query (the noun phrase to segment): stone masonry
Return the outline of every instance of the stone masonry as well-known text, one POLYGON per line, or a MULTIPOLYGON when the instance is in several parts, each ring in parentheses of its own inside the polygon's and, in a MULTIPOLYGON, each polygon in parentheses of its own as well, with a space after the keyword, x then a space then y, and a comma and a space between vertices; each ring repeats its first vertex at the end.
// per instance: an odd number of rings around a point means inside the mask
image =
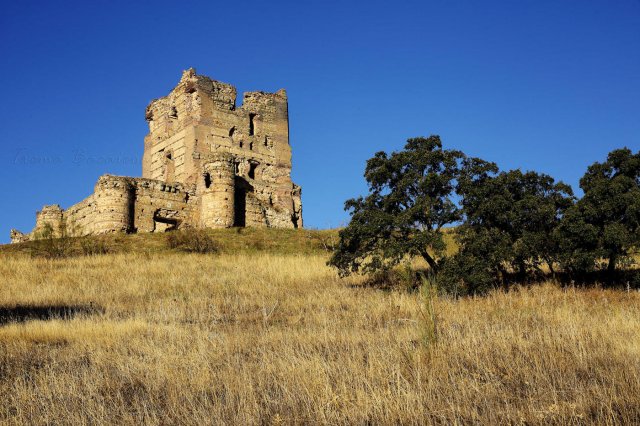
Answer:
POLYGON ((110 233, 158 232, 186 228, 221 228, 237 226, 292 228, 302 227, 301 188, 291 182, 291 153, 288 131, 288 104, 286 92, 282 89, 275 93, 244 92, 242 106, 236 107, 236 87, 197 74, 193 68, 184 72, 178 85, 166 96, 152 101, 146 109, 146 119, 149 124, 149 134, 145 137, 141 178, 104 175, 99 178, 92 195, 65 210, 57 205, 48 205, 36 214, 36 226, 30 234, 11 230, 11 242, 20 242, 38 238, 48 225, 56 232, 66 231, 70 235, 92 235, 110 233))

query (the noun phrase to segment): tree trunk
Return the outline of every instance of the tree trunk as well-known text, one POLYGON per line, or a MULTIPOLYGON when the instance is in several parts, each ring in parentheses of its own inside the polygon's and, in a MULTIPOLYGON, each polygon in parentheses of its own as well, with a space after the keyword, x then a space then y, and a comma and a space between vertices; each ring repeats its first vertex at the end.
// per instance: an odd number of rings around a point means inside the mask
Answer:
POLYGON ((608 265, 607 268, 607 272, 610 274, 612 274, 615 270, 617 258, 617 254, 615 253, 611 253, 609 257, 608 265))
POLYGON ((438 265, 437 263, 426 250, 422 250, 421 249, 420 254, 425 260, 429 265, 432 271, 435 273, 438 271, 438 265))
POLYGON ((517 274, 519 282, 524 282, 526 278, 527 274, 526 267, 524 260, 520 259, 518 260, 517 261, 517 266, 518 270, 517 274))

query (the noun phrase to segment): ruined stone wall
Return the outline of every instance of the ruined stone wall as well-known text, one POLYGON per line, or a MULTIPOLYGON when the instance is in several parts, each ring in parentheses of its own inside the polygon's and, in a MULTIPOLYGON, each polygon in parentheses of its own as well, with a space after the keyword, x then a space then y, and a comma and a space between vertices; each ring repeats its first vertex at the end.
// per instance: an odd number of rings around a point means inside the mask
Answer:
POLYGON ((133 227, 132 232, 162 232, 169 229, 177 229, 185 227, 196 227, 195 220, 198 207, 198 199, 195 193, 195 186, 176 183, 171 184, 154 180, 139 178, 135 179, 136 187, 136 200, 133 215, 133 227))
POLYGON ((193 214, 193 205, 197 203, 197 199, 189 195, 195 195, 194 188, 180 184, 169 185, 163 182, 140 178, 121 177, 105 175, 101 177, 96 185, 94 194, 82 202, 73 206, 64 212, 67 228, 76 235, 101 234, 119 232, 156 232, 190 225, 190 220, 193 214))
POLYGON ((94 195, 94 205, 93 234, 102 234, 116 232, 130 232, 133 227, 133 219, 132 215, 135 201, 135 185, 132 178, 109 176, 101 176, 95 186, 94 195))
POLYGON ((94 197, 93 194, 82 201, 70 207, 64 211, 64 216, 68 229, 68 233, 71 235, 79 235, 77 236, 87 235, 93 233, 94 226, 94 222, 97 218, 94 212, 94 197))
POLYGON ((198 183, 197 188, 197 192, 200 199, 200 219, 199 223, 201 227, 210 228, 222 228, 234 226, 236 223, 236 211, 235 178, 233 158, 227 154, 221 154, 215 156, 203 166, 203 174, 198 183))
POLYGON ((181 184, 170 185, 163 182, 140 178, 133 178, 105 175, 100 177, 95 186, 94 193, 82 201, 64 210, 57 205, 47 206, 37 213, 36 226, 30 234, 23 234, 14 230, 11 236, 14 243, 41 237, 47 223, 51 227, 54 236, 61 236, 63 226, 68 236, 97 235, 111 233, 150 232, 163 232, 168 229, 195 226, 192 221, 198 207, 198 199, 195 194, 195 187, 181 184))
POLYGON ((65 210, 56 205, 46 206, 37 214, 35 228, 29 235, 11 230, 11 242, 19 242, 38 237, 49 223, 55 235, 60 236, 64 227, 66 234, 76 236, 122 232, 161 232, 172 229, 190 227, 210 228, 240 226, 302 228, 301 189, 291 181, 291 152, 289 141, 287 93, 282 89, 275 93, 244 92, 242 106, 236 107, 236 90, 233 86, 198 75, 191 69, 184 72, 179 83, 167 96, 152 101, 145 111, 150 133, 144 139, 143 178, 136 178, 105 175, 100 177, 89 197, 65 210))
POLYGON ((63 232, 62 228, 63 220, 63 209, 57 204, 55 205, 50 205, 44 206, 42 210, 36 213, 36 224, 32 234, 37 235, 42 235, 43 233, 52 232, 54 236, 60 236, 63 232))
MULTIPOLYGON (((302 227, 300 188, 291 182, 291 151, 289 143, 288 100, 284 89, 275 93, 255 92, 244 92, 242 106, 236 107, 236 89, 232 86, 196 74, 194 70, 187 70, 175 89, 166 97, 154 100, 147 108, 146 117, 149 123, 149 133, 145 139, 145 150, 143 164, 143 176, 152 179, 197 184, 201 178, 206 164, 218 153, 230 154, 233 159, 239 191, 235 191, 235 209, 246 207, 245 212, 236 212, 233 226, 259 226, 302 227)), ((222 219, 217 221, 215 227, 226 221, 222 219)))

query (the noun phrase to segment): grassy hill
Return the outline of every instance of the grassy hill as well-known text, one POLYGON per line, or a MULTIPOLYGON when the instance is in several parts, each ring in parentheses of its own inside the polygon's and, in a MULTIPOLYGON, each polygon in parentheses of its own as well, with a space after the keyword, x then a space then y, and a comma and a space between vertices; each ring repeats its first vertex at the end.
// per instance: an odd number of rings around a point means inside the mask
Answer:
MULTIPOLYGON (((225 254, 236 253, 264 252, 286 254, 298 253, 303 254, 316 253, 326 251, 329 245, 337 241, 338 230, 279 229, 267 228, 230 228, 228 229, 201 230, 197 232, 210 236, 216 243, 220 252, 225 254)), ((99 243, 106 248, 109 253, 159 253, 172 251, 167 243, 167 237, 170 233, 142 233, 140 234, 122 234, 75 238, 71 239, 69 253, 73 255, 79 255, 83 253, 82 242, 87 240, 94 243, 99 243)), ((28 242, 18 244, 0 245, 0 253, 20 253, 27 254, 32 253, 37 246, 38 242, 28 242)))
MULTIPOLYGON (((481 298, 455 300, 399 289, 381 290, 366 286, 360 277, 341 279, 326 264, 326 248, 336 231, 230 229, 208 232, 219 244, 218 254, 195 254, 167 248, 166 235, 106 236, 107 255, 76 256, 55 260, 31 256, 32 243, 1 247, 0 259, 0 423, 13 424, 317 424, 422 424, 426 423, 629 424, 640 422, 640 293, 611 290, 564 288, 548 283, 481 298)), ((74 240, 74 250, 81 251, 81 240, 74 240)))

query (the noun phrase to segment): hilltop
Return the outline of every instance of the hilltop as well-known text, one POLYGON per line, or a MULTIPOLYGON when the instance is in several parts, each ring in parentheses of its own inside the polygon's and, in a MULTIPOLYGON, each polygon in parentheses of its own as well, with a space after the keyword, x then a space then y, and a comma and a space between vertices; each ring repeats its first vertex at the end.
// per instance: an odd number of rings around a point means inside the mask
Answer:
MULTIPOLYGON (((615 290, 564 288, 549 283, 490 293, 486 298, 452 299, 402 287, 382 288, 367 286, 361 277, 342 279, 326 263, 329 255, 324 247, 337 231, 233 229, 207 231, 220 246, 216 254, 187 253, 166 247, 167 234, 103 236, 108 254, 51 259, 30 256, 31 242, 1 247, 0 255, 0 423, 121 424, 197 424, 410 423, 599 423, 634 423, 640 421, 640 348, 637 337, 640 326, 640 293, 615 290)), ((77 250, 83 238, 72 241, 77 250)))
MULTIPOLYGON (((217 252, 224 254, 265 252, 280 254, 315 254, 325 252, 337 241, 338 230, 286 229, 264 228, 226 228, 224 229, 201 229, 193 232, 209 237, 215 241, 217 252)), ((124 253, 138 253, 155 254, 181 251, 171 249, 166 239, 174 232, 163 233, 111 234, 70 238, 69 255, 83 255, 82 241, 101 245, 109 254, 124 253)), ((42 242, 37 240, 5 245, 0 245, 0 254, 18 253, 29 254, 34 252, 42 242)))

